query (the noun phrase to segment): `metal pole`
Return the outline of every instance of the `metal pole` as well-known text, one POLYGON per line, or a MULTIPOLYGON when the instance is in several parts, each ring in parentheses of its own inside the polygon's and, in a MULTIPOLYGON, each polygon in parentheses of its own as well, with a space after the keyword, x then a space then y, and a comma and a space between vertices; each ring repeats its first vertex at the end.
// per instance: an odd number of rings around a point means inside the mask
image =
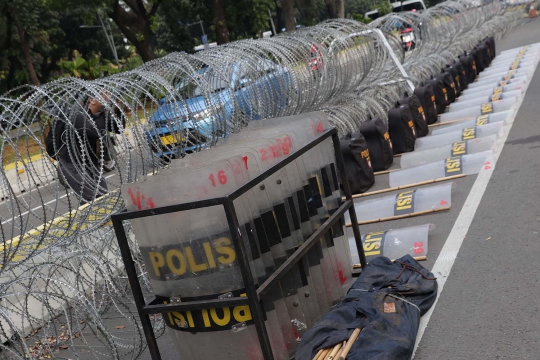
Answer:
POLYGON ((273 34, 273 35, 277 35, 277 34, 273 20, 273 18, 270 10, 268 7, 267 11, 268 9, 269 18, 271 23, 273 34))
POLYGON ((257 293, 257 288, 254 283, 249 262, 247 253, 243 242, 239 224, 233 201, 229 200, 224 206, 225 211, 233 242, 234 247, 237 254, 241 272, 244 283, 249 305, 259 341, 263 358, 265 360, 273 360, 274 358, 269 338, 264 321, 264 314, 259 297, 257 293))
POLYGON ((201 27, 202 33, 204 35, 206 35, 204 29, 202 20, 199 20, 199 23, 201 27))
POLYGON ((409 78, 407 73, 400 62, 386 38, 380 29, 374 29, 373 31, 378 35, 383 44, 388 50, 388 52, 394 62, 396 66, 403 76, 412 91, 414 92, 415 87, 411 80, 409 78))
POLYGON ((122 220, 120 220, 112 216, 113 225, 117 238, 122 258, 132 291, 142 327, 145 335, 152 360, 161 360, 161 357, 151 321, 148 314, 143 311, 145 305, 145 301, 140 284, 138 280, 138 276, 130 250, 128 241, 122 220))
POLYGON ((114 43, 114 40, 112 30, 109 22, 107 22, 107 26, 109 30, 111 42, 111 47, 113 50, 113 51, 115 58, 117 66, 120 68, 120 66, 117 53, 116 47, 114 43))
MULTIPOLYGON (((114 42, 112 35, 112 29, 110 36, 105 27, 101 17, 99 14, 99 12, 97 12, 97 15, 99 19, 103 30, 106 36, 107 40, 115 58, 116 64, 119 68, 119 62, 114 42)), ((110 25, 108 24, 109 25, 109 29, 110 29, 110 25)))

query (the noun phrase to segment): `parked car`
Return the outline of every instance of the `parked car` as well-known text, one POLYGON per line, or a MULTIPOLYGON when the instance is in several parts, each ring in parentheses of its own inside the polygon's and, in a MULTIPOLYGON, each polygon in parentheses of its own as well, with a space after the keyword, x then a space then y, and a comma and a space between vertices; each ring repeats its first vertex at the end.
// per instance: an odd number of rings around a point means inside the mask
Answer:
POLYGON ((289 103, 289 91, 292 87, 290 77, 287 69, 269 60, 260 59, 257 63, 247 66, 242 61, 232 65, 229 78, 223 78, 223 69, 219 69, 219 74, 213 69, 206 67, 199 70, 191 76, 179 82, 175 88, 176 94, 161 99, 159 108, 151 115, 147 122, 146 137, 156 157, 180 157, 190 152, 196 151, 199 147, 209 145, 214 141, 230 132, 233 120, 237 122, 242 119, 260 119, 280 113, 289 103), (268 94, 268 98, 263 98, 264 94, 268 94))

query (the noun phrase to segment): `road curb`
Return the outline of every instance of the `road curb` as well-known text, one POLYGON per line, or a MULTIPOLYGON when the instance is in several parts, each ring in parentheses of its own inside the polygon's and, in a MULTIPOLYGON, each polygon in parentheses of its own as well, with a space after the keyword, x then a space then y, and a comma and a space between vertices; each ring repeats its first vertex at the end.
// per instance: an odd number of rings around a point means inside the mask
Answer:
POLYGON ((27 164, 41 160, 43 158, 43 154, 41 153, 30 157, 29 159, 25 159, 25 162, 21 161, 18 161, 10 163, 4 166, 3 167, 4 171, 8 171, 17 168, 23 168, 25 163, 27 163, 27 164))

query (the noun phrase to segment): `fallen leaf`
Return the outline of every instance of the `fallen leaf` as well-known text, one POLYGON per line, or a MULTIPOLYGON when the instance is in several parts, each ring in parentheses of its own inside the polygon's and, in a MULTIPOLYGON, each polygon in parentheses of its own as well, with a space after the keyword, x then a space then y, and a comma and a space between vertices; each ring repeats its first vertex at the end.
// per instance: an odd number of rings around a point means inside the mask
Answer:
POLYGON ((60 345, 59 348, 61 350, 65 350, 69 348, 67 345, 60 345))
POLYGON ((488 238, 485 239, 487 240, 491 240, 492 237, 488 237, 488 238))
POLYGON ((127 326, 123 325, 119 325, 114 327, 116 328, 114 329, 123 329, 127 326))

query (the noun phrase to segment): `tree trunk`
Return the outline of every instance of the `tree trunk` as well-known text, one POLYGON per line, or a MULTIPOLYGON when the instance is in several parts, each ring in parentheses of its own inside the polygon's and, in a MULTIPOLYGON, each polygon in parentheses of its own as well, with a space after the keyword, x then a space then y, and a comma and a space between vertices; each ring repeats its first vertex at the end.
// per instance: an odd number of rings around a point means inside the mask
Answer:
POLYGON ((278 33, 282 31, 283 28, 285 28, 285 25, 283 17, 283 10, 279 4, 278 0, 275 0, 276 12, 276 17, 277 23, 276 25, 277 29, 276 29, 278 33))
POLYGON ((344 0, 335 0, 335 5, 338 19, 339 18, 343 18, 345 17, 344 0))
POLYGON ((151 35, 150 30, 148 30, 144 32, 144 40, 140 41, 137 41, 136 45, 136 48, 144 62, 147 62, 155 59, 156 58, 151 43, 151 35))
POLYGON ((48 59, 44 59, 43 62, 40 67, 41 69, 41 81, 45 82, 49 79, 50 75, 53 70, 57 69, 57 63, 60 59, 54 56, 48 59))
POLYGON ((281 0, 281 4, 283 12, 285 24, 285 27, 287 32, 296 30, 295 29, 295 23, 293 9, 293 1, 291 0, 281 0))
POLYGON ((20 25, 17 25, 19 36, 22 40, 22 47, 25 59, 26 67, 31 80, 33 84, 37 86, 41 84, 37 76, 32 60, 31 56, 30 41, 28 34, 24 31, 20 25))
POLYGON ((37 76, 32 60, 31 54, 30 39, 28 35, 18 20, 17 15, 14 8, 10 8, 11 17, 13 22, 16 26, 20 41, 25 60, 26 68, 32 84, 36 85, 40 85, 40 82, 37 76))
POLYGON ((325 0, 325 2, 327 6, 328 11, 331 18, 336 18, 337 16, 336 8, 335 7, 334 0, 325 0))
POLYGON ((218 45, 223 44, 230 42, 229 35, 229 31, 227 26, 225 10, 223 4, 221 0, 213 0, 212 4, 213 20, 213 26, 214 24, 216 38, 218 45))
POLYGON ((309 7, 308 9, 304 8, 303 4, 303 0, 294 0, 294 4, 298 10, 300 14, 300 20, 303 25, 307 25, 305 24, 306 20, 310 17, 307 15, 309 12, 309 7))
POLYGON ((127 39, 135 46, 144 63, 155 59, 155 55, 151 43, 151 39, 150 18, 155 15, 160 2, 155 2, 152 10, 148 13, 141 2, 125 1, 125 3, 133 10, 128 12, 119 4, 119 0, 116 0, 114 4, 112 13, 108 14, 113 20, 127 39))
POLYGON ((14 56, 12 49, 12 36, 13 38, 12 30, 13 24, 11 14, 5 7, 3 12, 6 18, 6 31, 4 41, 2 47, 7 53, 7 59, 9 63, 8 67, 9 71, 5 82, 0 82, 0 93, 4 93, 6 92, 15 86, 15 72, 18 64, 16 56, 14 56))

